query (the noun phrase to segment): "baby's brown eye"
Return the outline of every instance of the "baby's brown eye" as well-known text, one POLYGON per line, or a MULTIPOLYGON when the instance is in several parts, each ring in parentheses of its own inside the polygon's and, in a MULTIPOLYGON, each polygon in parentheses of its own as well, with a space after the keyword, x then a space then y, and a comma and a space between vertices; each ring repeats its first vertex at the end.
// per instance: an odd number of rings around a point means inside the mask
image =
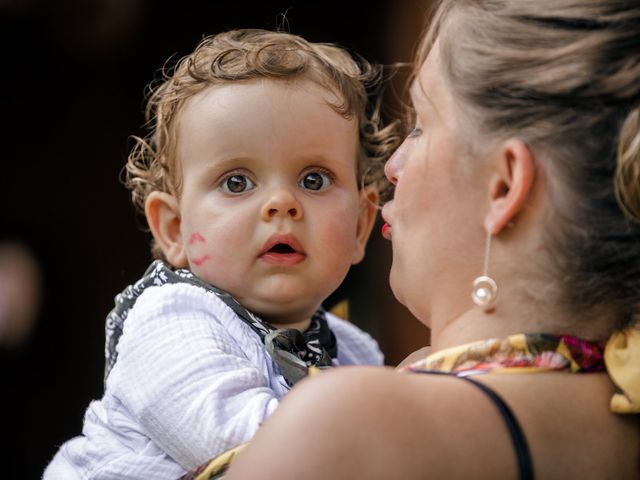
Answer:
POLYGON ((328 187, 331 183, 331 179, 327 174, 320 172, 312 172, 305 174, 299 183, 301 187, 310 190, 316 191, 320 191, 328 187))
POLYGON ((228 193, 242 193, 249 190, 253 189, 255 185, 247 176, 243 175, 232 175, 225 179, 222 184, 221 187, 222 190, 228 193))

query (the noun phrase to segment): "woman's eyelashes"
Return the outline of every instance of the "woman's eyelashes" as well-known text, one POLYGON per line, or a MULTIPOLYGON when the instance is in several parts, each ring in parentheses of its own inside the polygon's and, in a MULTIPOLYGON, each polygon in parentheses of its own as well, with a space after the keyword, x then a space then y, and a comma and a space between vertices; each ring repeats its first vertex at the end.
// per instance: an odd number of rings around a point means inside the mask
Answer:
POLYGON ((219 185, 219 187, 223 192, 231 194, 240 194, 252 190, 256 188, 256 184, 246 175, 237 173, 234 173, 227 176, 223 179, 219 185))
POLYGON ((416 126, 411 129, 407 135, 407 138, 411 138, 415 137, 420 136, 423 132, 422 128, 416 126))

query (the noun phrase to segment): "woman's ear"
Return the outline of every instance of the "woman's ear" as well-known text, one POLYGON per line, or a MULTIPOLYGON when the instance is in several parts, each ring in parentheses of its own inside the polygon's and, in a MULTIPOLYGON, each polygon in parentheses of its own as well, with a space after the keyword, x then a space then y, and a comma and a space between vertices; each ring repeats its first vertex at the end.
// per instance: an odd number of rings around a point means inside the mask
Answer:
POLYGON ((188 266, 186 251, 185 251, 180 229, 181 220, 178 201, 174 196, 164 192, 155 191, 150 193, 145 202, 145 213, 147 221, 154 238, 164 254, 168 262, 173 266, 179 268, 184 268, 188 266))
POLYGON ((360 201, 356 234, 356 246, 352 260, 352 264, 358 264, 364 257, 366 246, 376 219, 378 208, 379 194, 378 189, 374 186, 371 185, 363 187, 360 191, 360 201))
POLYGON ((490 178, 489 193, 489 211, 485 219, 485 227, 492 235, 496 235, 524 209, 534 184, 535 170, 534 156, 528 145, 521 140, 511 139, 502 145, 497 158, 497 167, 490 178))

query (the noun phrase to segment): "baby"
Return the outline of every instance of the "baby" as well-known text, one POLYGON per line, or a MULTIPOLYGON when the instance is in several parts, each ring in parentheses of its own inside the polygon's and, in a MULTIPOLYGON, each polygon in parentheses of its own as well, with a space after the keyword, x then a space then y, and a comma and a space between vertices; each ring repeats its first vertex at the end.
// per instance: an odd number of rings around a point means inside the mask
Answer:
POLYGON ((373 225, 383 164, 397 142, 395 124, 382 129, 377 98, 369 92, 379 81, 379 70, 334 46, 310 43, 295 35, 257 30, 238 30, 205 38, 191 54, 182 59, 151 95, 147 110, 151 133, 144 139, 137 139, 127 165, 127 178, 134 203, 143 210, 154 239, 154 260, 142 279, 116 297, 116 306, 107 319, 105 390, 102 400, 92 402, 85 415, 83 435, 64 443, 45 472, 45 479, 100 478, 176 478, 213 457, 250 439, 294 383, 305 376, 310 366, 321 368, 351 364, 382 364, 383 357, 374 339, 353 325, 322 310, 321 302, 341 284, 351 265, 361 261, 373 225))

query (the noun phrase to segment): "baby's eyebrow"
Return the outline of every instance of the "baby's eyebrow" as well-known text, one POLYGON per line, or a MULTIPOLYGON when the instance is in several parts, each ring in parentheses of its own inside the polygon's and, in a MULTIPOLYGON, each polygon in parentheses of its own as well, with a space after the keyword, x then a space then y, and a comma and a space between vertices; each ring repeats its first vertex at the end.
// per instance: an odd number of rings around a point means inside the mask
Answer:
POLYGON ((246 168, 247 164, 251 161, 251 158, 247 156, 241 156, 231 155, 227 157, 223 155, 215 158, 208 164, 207 168, 211 170, 220 170, 240 168, 246 168))

